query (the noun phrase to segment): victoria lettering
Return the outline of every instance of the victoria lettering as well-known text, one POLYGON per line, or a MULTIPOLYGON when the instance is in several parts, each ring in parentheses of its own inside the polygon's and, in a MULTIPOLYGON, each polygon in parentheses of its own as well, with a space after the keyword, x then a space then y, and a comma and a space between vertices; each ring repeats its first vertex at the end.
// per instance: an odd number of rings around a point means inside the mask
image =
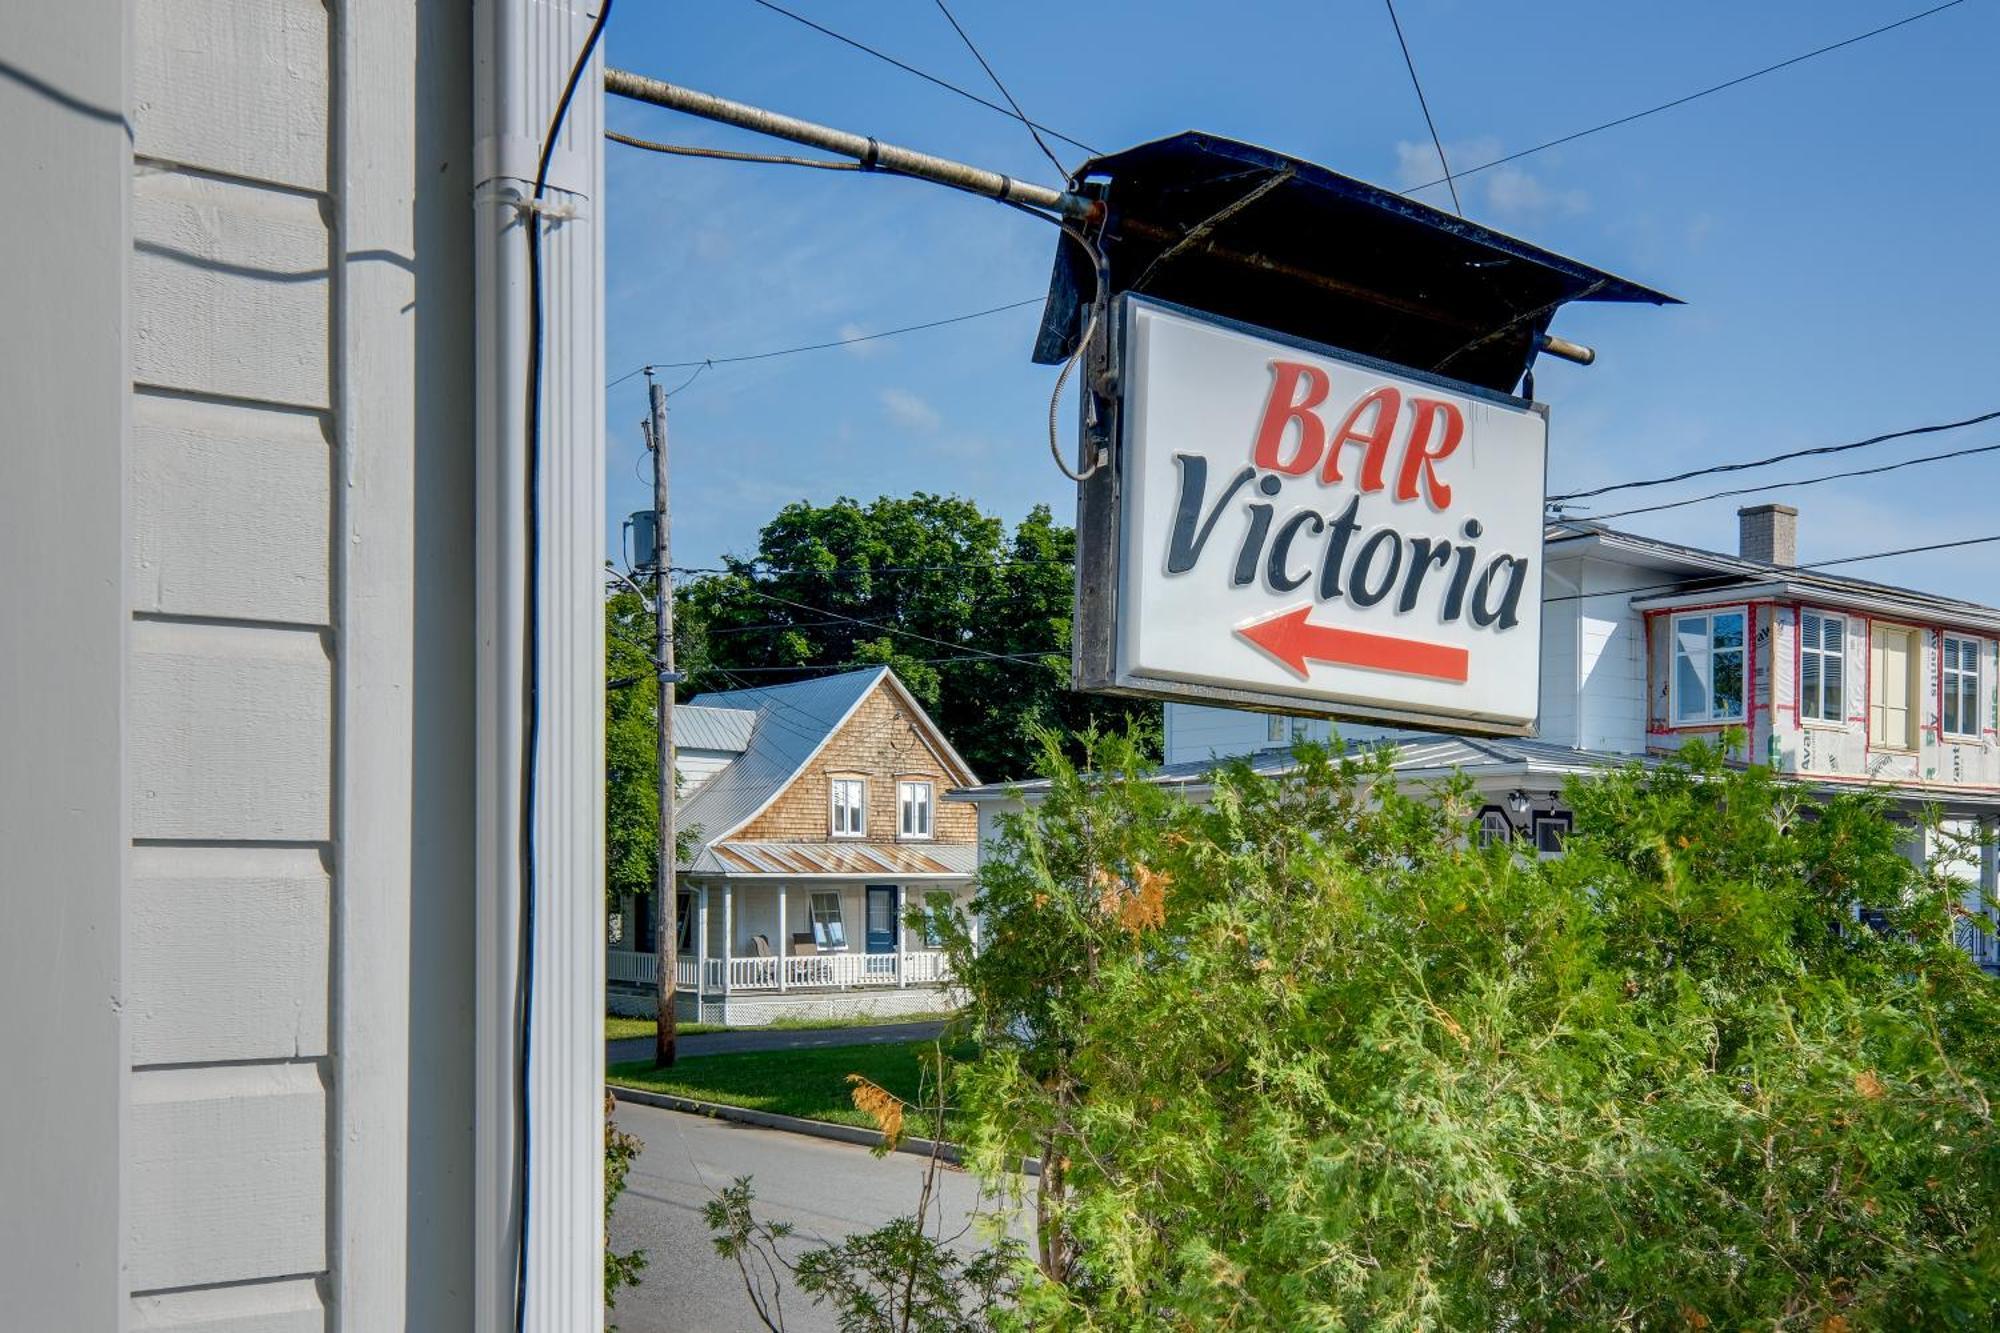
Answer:
POLYGON ((1209 458, 1197 453, 1175 453, 1179 490, 1166 559, 1166 574, 1185 575, 1195 571, 1226 513, 1241 512, 1245 519, 1229 575, 1232 586, 1263 585, 1281 594, 1312 584, 1320 602, 1344 599, 1361 609, 1385 606, 1398 617, 1432 607, 1441 624, 1462 620, 1500 633, 1516 627, 1530 563, 1526 556, 1478 549, 1485 525, 1468 515, 1438 531, 1410 535, 1394 524, 1365 530, 1357 517, 1363 496, 1385 492, 1417 521, 1451 512, 1455 496, 1447 474, 1466 432, 1458 404, 1381 385, 1348 404, 1328 404, 1332 384, 1324 371, 1310 363, 1273 360, 1271 389, 1255 432, 1250 462, 1217 483, 1212 497, 1209 458), (1344 504, 1323 505, 1324 487, 1352 488, 1344 504))

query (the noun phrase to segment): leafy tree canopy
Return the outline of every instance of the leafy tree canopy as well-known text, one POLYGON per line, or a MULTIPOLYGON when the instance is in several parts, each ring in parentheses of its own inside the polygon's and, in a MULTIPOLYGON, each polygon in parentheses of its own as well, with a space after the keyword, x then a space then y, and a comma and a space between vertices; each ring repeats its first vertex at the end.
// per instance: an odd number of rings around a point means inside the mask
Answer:
POLYGON ((620 894, 651 892, 657 871, 658 826, 656 717, 658 682, 651 649, 656 628, 652 613, 634 592, 622 590, 607 596, 605 607, 606 691, 605 695, 606 833, 606 893, 614 911, 620 894))
POLYGON ((1037 732, 1157 718, 1157 707, 1073 694, 1068 687, 1075 533, 1039 506, 1013 529, 964 498, 919 493, 911 496, 787 505, 762 531, 754 557, 726 559, 726 572, 699 577, 680 587, 675 604, 678 665, 689 675, 688 692, 780 683, 834 670, 887 664, 895 670, 983 779, 1023 776, 1033 765, 1037 732))
POLYGON ((998 1186, 1021 1155, 1036 1155, 1034 1268, 1011 1316, 1031 1327, 1084 1329, 1985 1328, 2000 1326, 2000 1143, 1990 1098, 2000 1072, 2000 991, 1952 941, 1961 884, 1914 868, 1897 850, 1907 835, 1866 795, 1816 803, 1762 769, 1727 769, 1712 751, 1571 785, 1578 826, 1561 859, 1468 845, 1473 793, 1463 781, 1421 795, 1399 793, 1384 764, 1301 746, 1297 774, 1275 781, 1235 766, 1200 807, 1144 781, 1145 760, 1126 739, 1094 736, 1082 769, 1046 742, 1047 802, 1011 818, 980 879, 981 949, 942 898, 929 907, 967 990, 981 1054, 951 1072, 952 1093, 976 1170, 998 1186))

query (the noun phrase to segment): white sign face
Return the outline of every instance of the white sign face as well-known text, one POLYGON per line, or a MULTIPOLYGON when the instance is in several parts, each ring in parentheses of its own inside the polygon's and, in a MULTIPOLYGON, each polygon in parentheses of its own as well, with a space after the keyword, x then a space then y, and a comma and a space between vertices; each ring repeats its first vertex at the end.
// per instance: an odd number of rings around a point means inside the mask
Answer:
POLYGON ((1115 685, 1121 689, 1467 731, 1532 733, 1538 708, 1546 419, 1539 406, 1127 297, 1124 355, 1115 685))

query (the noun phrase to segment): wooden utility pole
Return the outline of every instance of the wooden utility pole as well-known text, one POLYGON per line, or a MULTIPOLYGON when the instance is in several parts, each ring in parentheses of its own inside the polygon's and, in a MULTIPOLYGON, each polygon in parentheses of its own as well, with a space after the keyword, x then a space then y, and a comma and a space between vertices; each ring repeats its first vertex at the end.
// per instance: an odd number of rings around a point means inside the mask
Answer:
POLYGON ((666 1067, 675 1063, 677 1038, 678 909, 673 726, 675 688, 679 678, 675 669, 670 554, 667 409, 665 390, 648 375, 650 420, 648 444, 652 455, 655 524, 654 575, 658 698, 656 708, 657 743, 658 863, 656 878, 656 957, 658 961, 655 1066, 666 1067))

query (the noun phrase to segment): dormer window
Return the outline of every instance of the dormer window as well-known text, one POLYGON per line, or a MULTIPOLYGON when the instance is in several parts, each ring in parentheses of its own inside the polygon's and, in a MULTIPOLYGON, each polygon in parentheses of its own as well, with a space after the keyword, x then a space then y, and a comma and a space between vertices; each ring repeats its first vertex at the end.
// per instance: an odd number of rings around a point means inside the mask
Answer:
POLYGON ((1742 609, 1673 616, 1673 717, 1676 724, 1695 725, 1736 721, 1744 718, 1745 702, 1746 617, 1742 609))
POLYGON ((831 783, 831 832, 834 837, 860 837, 865 835, 866 783, 862 778, 832 778, 831 783))

